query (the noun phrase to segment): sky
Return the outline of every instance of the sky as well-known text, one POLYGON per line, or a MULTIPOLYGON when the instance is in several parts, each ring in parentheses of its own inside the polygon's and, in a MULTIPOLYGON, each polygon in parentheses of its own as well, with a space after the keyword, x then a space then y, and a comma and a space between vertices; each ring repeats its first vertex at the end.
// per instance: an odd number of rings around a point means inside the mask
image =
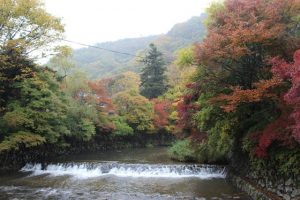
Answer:
MULTIPOLYGON (((185 21, 194 16, 199 16, 212 1, 213 0, 44 0, 47 11, 56 16, 61 18, 66 30, 65 35, 66 39, 87 44, 93 44, 108 41, 114 41, 119 39, 145 36, 166 33, 174 24, 185 21)), ((74 48, 78 48, 81 46, 68 44, 74 48)))

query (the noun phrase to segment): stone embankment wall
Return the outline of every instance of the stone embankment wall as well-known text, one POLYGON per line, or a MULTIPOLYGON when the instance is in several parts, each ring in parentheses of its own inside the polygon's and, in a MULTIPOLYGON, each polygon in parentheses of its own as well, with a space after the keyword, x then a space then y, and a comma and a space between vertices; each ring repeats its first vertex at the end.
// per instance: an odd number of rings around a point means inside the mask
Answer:
POLYGON ((300 177, 289 177, 291 178, 278 177, 271 172, 263 174, 254 172, 249 173, 247 176, 240 176, 236 173, 231 170, 228 174, 229 180, 238 188, 246 192, 255 200, 300 200, 300 177))

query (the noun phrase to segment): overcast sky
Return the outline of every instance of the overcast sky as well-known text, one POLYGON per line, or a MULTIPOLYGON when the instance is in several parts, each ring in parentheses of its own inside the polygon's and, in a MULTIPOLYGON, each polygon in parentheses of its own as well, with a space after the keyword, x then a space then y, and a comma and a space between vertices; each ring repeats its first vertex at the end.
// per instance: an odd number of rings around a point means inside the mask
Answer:
MULTIPOLYGON (((107 41, 113 41, 119 39, 131 37, 138 37, 151 35, 165 33, 176 23, 185 21, 193 16, 199 16, 212 1, 213 0, 45 0, 46 10, 56 16, 61 17, 66 28, 66 38, 75 41, 90 44, 107 41)), ((77 47, 72 45, 70 46, 77 47)))

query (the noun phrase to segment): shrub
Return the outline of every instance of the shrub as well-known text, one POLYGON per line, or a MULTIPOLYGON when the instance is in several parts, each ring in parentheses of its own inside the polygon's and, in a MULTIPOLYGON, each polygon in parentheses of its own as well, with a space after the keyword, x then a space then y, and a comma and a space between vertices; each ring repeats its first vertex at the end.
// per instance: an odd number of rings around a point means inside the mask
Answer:
POLYGON ((20 146, 22 146, 26 148, 28 148, 40 145, 44 143, 46 141, 45 138, 38 135, 27 132, 20 131, 17 133, 13 134, 0 143, 0 152, 14 150, 19 150, 20 146))
POLYGON ((126 119, 124 117, 116 116, 112 118, 112 120, 115 126, 115 130, 113 132, 114 135, 119 136, 129 136, 134 135, 134 130, 126 123, 126 119))
POLYGON ((183 140, 180 140, 173 144, 172 146, 169 150, 169 154, 172 159, 180 161, 194 161, 195 159, 195 153, 193 149, 191 147, 190 141, 187 139, 183 140))

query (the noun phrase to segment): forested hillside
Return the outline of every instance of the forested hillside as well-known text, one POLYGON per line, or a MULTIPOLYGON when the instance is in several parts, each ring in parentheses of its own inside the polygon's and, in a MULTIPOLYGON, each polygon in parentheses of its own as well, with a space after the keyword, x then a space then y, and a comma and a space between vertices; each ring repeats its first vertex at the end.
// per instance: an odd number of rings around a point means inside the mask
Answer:
MULTIPOLYGON (((186 22, 176 24, 168 33, 161 35, 157 35, 139 38, 124 39, 112 42, 108 42, 97 44, 96 46, 116 51, 124 52, 135 55, 140 55, 144 54, 146 49, 150 43, 154 43, 162 52, 166 60, 170 61, 174 59, 174 53, 179 49, 203 39, 206 33, 206 29, 204 22, 206 15, 202 14, 201 16, 192 18, 186 22)), ((139 72, 141 69, 141 65, 137 59, 129 55, 118 54, 102 50, 89 47, 76 50, 75 49, 73 57, 79 68, 88 74, 92 78, 98 78, 123 72, 129 71, 139 72)))

